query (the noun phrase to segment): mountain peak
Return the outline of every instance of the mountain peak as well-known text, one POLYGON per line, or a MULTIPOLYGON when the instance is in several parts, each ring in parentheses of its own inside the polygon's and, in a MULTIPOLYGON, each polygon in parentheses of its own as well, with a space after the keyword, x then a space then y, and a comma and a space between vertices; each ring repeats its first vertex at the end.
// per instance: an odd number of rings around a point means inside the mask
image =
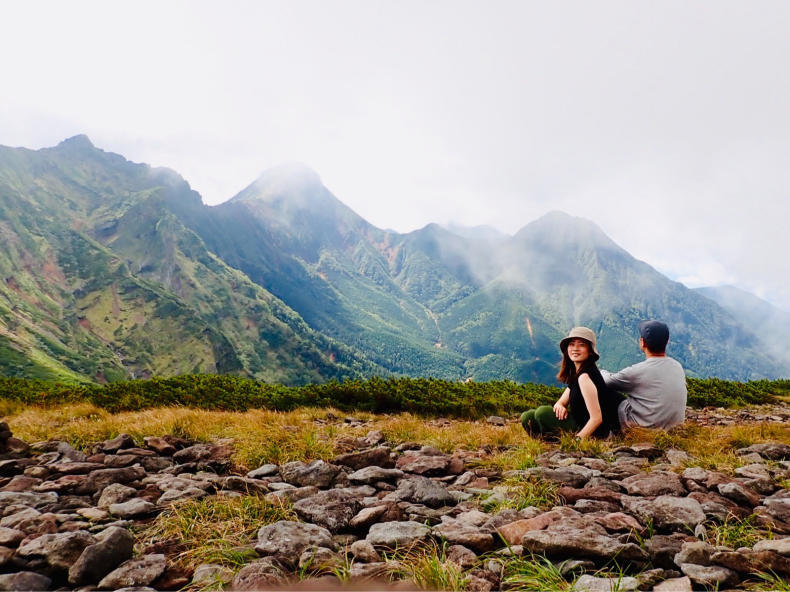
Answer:
POLYGON ((83 134, 78 134, 62 141, 56 146, 59 148, 65 148, 85 150, 86 149, 95 149, 95 145, 91 141, 87 135, 83 134))
POLYGON ((620 249, 596 223, 584 218, 570 215, 561 211, 551 211, 522 228, 514 237, 518 240, 527 240, 535 238, 548 244, 583 244, 620 249))

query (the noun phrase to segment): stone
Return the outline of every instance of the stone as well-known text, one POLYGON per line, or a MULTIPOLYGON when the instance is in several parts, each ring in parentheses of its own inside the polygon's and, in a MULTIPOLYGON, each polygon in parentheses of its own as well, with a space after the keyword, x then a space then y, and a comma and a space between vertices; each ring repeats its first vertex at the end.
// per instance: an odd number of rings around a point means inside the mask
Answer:
POLYGON ((542 479, 548 480, 563 486, 578 488, 582 488, 594 474, 592 470, 582 466, 576 465, 555 468, 537 467, 527 470, 528 475, 542 479))
POLYGON ((584 574, 577 579, 571 588, 572 592, 632 592, 638 590, 638 580, 633 577, 625 576, 618 578, 614 577, 610 578, 596 577, 588 574, 584 574))
POLYGON ((736 584, 739 580, 737 573, 725 567, 719 566, 705 566, 688 563, 679 566, 683 574, 689 577, 692 583, 707 587, 712 587, 721 588, 736 584))
POLYGON ((621 531, 631 531, 642 532, 644 528, 635 518, 627 514, 620 512, 613 512, 596 518, 597 523, 604 527, 608 531, 612 531, 616 532, 621 531))
POLYGON ((74 532, 69 532, 46 534, 22 543, 17 551, 18 555, 25 558, 37 556, 43 557, 49 566, 57 570, 67 571, 80 556, 87 546, 95 543, 96 539, 86 531, 79 530, 74 532))
POLYGON ((137 491, 135 488, 124 485, 120 483, 112 483, 103 489, 98 501, 97 507, 103 509, 107 509, 110 505, 124 502, 137 495, 137 491))
POLYGON ((450 491, 443 485, 425 477, 419 476, 415 476, 407 479, 403 479, 399 482, 398 489, 392 493, 402 500, 435 508, 445 506, 455 506, 456 500, 450 491))
POLYGON ((25 475, 15 475, 7 484, 0 488, 0 491, 16 492, 20 492, 32 490, 35 486, 40 484, 42 481, 41 479, 25 475))
MULTIPOLYGON (((288 488, 275 491, 265 495, 265 499, 271 503, 285 502, 289 503, 293 503, 302 499, 308 498, 318 493, 319 489, 314 486, 310 486, 295 488, 293 485, 288 488)), ((271 487, 278 484, 271 484, 271 487)), ((286 486, 290 484, 282 484, 286 486)))
POLYGON ((102 452, 114 454, 120 450, 135 447, 136 445, 132 437, 129 434, 123 433, 110 440, 105 441, 99 445, 102 452))
MULTIPOLYGON (((749 573, 756 571, 772 571, 778 574, 790 575, 790 558, 771 551, 752 551, 745 554, 749 558, 752 568, 749 573)), ((728 564, 724 566, 730 567, 728 564)))
POLYGON ((280 473, 284 481, 293 485, 301 487, 310 486, 321 488, 330 486, 340 471, 339 467, 325 462, 321 460, 317 460, 309 463, 298 461, 290 462, 280 467, 280 473))
POLYGON ((425 454, 422 452, 407 452, 397 460, 395 467, 405 472, 426 476, 445 474, 450 462, 450 457, 439 454, 425 454))
POLYGON ((371 543, 366 540, 358 540, 351 544, 348 551, 355 560, 365 563, 373 563, 381 561, 381 558, 371 543))
POLYGON ((349 525, 352 528, 364 528, 369 526, 374 523, 386 513, 388 509, 386 505, 381 505, 365 508, 360 511, 350 520, 349 525))
POLYGON ((676 565, 681 565, 685 563, 689 563, 706 566, 712 564, 711 557, 715 551, 714 547, 703 541, 698 541, 694 542, 686 542, 682 544, 681 549, 675 556, 673 560, 676 565))
POLYGON ((160 506, 164 506, 175 502, 192 499, 199 499, 204 497, 208 494, 203 488, 192 486, 185 489, 169 489, 162 494, 157 500, 157 504, 160 506))
POLYGON ((22 492, 0 491, 0 514, 6 508, 13 505, 21 505, 33 508, 39 508, 47 505, 56 503, 58 500, 58 495, 53 492, 22 492))
POLYGON ((753 507, 759 505, 760 501, 759 495, 740 484, 736 482, 731 482, 727 483, 722 483, 717 485, 717 490, 721 495, 734 501, 739 504, 746 505, 753 507))
POLYGON ((194 463, 210 459, 216 448, 215 446, 209 444, 199 443, 179 450, 172 455, 173 461, 179 464, 194 463))
POLYGON ((790 558, 790 537, 787 538, 765 539, 758 542, 754 545, 753 550, 758 552, 765 551, 770 551, 790 558))
POLYGON ((127 587, 135 587, 148 586, 163 574, 167 566, 165 555, 161 554, 150 554, 127 560, 108 574, 99 582, 98 587, 102 589, 116 589, 127 587))
POLYGON ((772 475, 765 464, 759 463, 761 464, 751 464, 736 468, 734 472, 736 476, 754 479, 772 479, 772 475))
POLYGON ((249 478, 254 479, 259 479, 275 475, 279 473, 279 466, 275 464, 265 464, 249 472, 245 475, 249 478))
POLYGON ((494 549, 494 539, 491 534, 481 531, 479 526, 472 524, 465 523, 457 519, 448 519, 441 524, 433 528, 432 535, 442 538, 452 545, 462 545, 479 553, 484 553, 494 549))
POLYGON ((490 417, 486 418, 486 423, 497 426, 505 426, 506 422, 504 418, 500 416, 488 416, 490 417))
POLYGON ((295 565, 303 551, 307 548, 313 546, 332 547, 332 534, 325 528, 313 524, 285 521, 280 521, 260 528, 258 532, 258 541, 254 548, 259 555, 275 555, 286 564, 295 565))
POLYGON ((108 509, 111 515, 121 518, 128 518, 144 516, 152 513, 157 509, 154 504, 140 498, 134 498, 125 502, 110 505, 108 509))
POLYGON ((583 513, 590 513, 594 512, 601 513, 614 513, 618 512, 620 508, 619 504, 604 501, 580 499, 572 506, 574 510, 583 513))
POLYGON ((649 556, 651 561, 655 566, 670 569, 677 568, 674 562, 674 558, 680 551, 684 543, 689 542, 694 542, 698 539, 689 535, 681 533, 674 533, 670 535, 655 535, 645 541, 644 546, 649 556))
POLYGON ((47 576, 37 573, 29 571, 19 571, 21 572, 0 575, 0 590, 9 591, 49 590, 53 581, 47 576))
POLYGON ((110 527, 96 537, 98 542, 87 546, 69 569, 68 582, 76 586, 100 582, 99 581, 122 563, 132 557, 134 544, 134 536, 126 528, 110 527))
POLYGON ((144 444, 158 455, 165 456, 172 456, 176 451, 176 447, 165 439, 160 437, 149 436, 144 438, 144 444))
POLYGON ((80 486, 75 489, 76 493, 81 494, 92 494, 96 492, 101 492, 108 486, 114 483, 127 483, 141 479, 147 475, 145 471, 139 464, 131 467, 98 469, 90 472, 80 486))
POLYGON ((349 467, 355 470, 362 469, 366 467, 375 467, 391 469, 396 465, 391 457, 391 453, 390 448, 383 446, 361 451, 343 454, 335 458, 332 462, 335 465, 340 465, 349 467))
POLYGON ((619 506, 623 494, 606 487, 575 488, 571 487, 560 487, 557 492, 557 495, 564 499, 567 504, 573 504, 581 499, 603 501, 609 502, 619 506))
POLYGON ((669 578, 658 584, 653 587, 653 592, 693 592, 692 582, 688 575, 680 578, 669 578))
POLYGON ((654 472, 635 475, 625 478, 622 483, 629 495, 651 497, 665 495, 682 496, 687 493, 677 474, 669 471, 654 471, 654 472))
POLYGON ((790 497, 783 497, 781 492, 765 498, 762 502, 770 515, 784 522, 790 522, 790 497))
POLYGON ((349 526, 350 522, 361 508, 360 497, 341 489, 331 489, 324 491, 320 491, 316 495, 297 501, 293 506, 294 511, 304 520, 325 528, 332 532, 337 532, 349 526))
POLYGON ((233 580, 234 574, 230 568, 217 564, 201 564, 195 568, 191 582, 192 585, 207 588, 215 588, 218 586, 223 586, 233 580))
POLYGON ((475 565, 478 559, 476 553, 463 545, 455 544, 447 548, 446 553, 446 559, 460 567, 462 569, 467 569, 475 565))
POLYGON ((263 560, 247 564, 242 567, 233 578, 231 585, 231 589, 235 591, 251 591, 281 589, 287 580, 281 566, 267 557, 263 560))
POLYGON ((633 497, 623 497, 620 502, 626 510, 635 515, 643 522, 652 521, 655 527, 661 530, 672 530, 681 531, 694 528, 705 520, 705 514, 699 502, 693 499, 663 495, 651 500, 633 497))
POLYGON ((373 484, 382 481, 395 481, 403 477, 405 473, 399 469, 385 468, 378 466, 367 466, 349 474, 348 478, 351 482, 356 483, 373 484))
POLYGON ((430 533, 430 528, 421 523, 410 521, 392 522, 377 523, 372 525, 366 538, 367 541, 373 545, 383 546, 391 549, 409 547, 415 544, 428 540, 430 533))
POLYGON ((339 566, 341 562, 339 555, 325 547, 309 547, 302 552, 299 558, 298 564, 298 568, 303 571, 314 570, 322 570, 334 568, 339 566))
POLYGON ((544 530, 530 531, 524 534, 521 541, 525 551, 557 557, 572 557, 609 558, 615 556, 622 560, 635 560, 639 561, 647 559, 647 554, 638 546, 632 543, 622 543, 613 538, 599 534, 589 529, 563 528, 555 531, 544 530))
POLYGON ((665 452, 665 456, 667 460, 672 466, 677 467, 683 466, 685 464, 692 461, 693 457, 686 452, 686 451, 674 449, 670 449, 665 452))
POLYGON ((757 453, 762 457, 769 460, 775 460, 790 459, 790 446, 783 443, 777 442, 773 443, 756 444, 748 447, 737 450, 735 454, 744 455, 751 453, 757 453))
POLYGON ((0 527, 0 545, 8 547, 16 547, 25 537, 25 533, 22 531, 17 529, 4 527, 0 527))

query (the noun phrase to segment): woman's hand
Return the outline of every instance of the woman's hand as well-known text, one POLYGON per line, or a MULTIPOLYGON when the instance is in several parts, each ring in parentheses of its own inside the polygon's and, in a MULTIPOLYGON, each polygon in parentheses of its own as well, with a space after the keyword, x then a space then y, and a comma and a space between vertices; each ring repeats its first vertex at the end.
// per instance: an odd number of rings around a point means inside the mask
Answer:
POLYGON ((553 409, 555 415, 559 420, 563 420, 568 417, 568 413, 567 409, 560 399, 554 404, 553 409))

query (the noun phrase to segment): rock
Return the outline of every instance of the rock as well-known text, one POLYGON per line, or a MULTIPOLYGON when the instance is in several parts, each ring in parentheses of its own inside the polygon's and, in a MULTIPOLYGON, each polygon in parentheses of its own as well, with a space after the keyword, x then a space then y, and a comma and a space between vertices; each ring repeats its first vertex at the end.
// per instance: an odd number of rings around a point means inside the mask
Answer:
POLYGON ((361 508, 360 497, 341 489, 331 489, 325 491, 321 491, 315 495, 298 501, 292 506, 296 513, 304 520, 323 527, 332 532, 337 532, 349 526, 350 522, 361 508))
POLYGON ((349 552, 355 560, 365 563, 373 563, 381 561, 380 556, 371 543, 366 540, 358 540, 351 544, 349 548, 349 552))
POLYGON ((112 504, 108 508, 110 513, 114 516, 122 518, 127 518, 143 516, 153 513, 157 508, 154 504, 140 498, 134 498, 125 502, 112 504))
POLYGON ((248 472, 246 475, 249 478, 256 479, 260 479, 266 477, 275 475, 279 473, 279 466, 275 464, 264 464, 256 469, 248 472))
POLYGON ((647 560, 647 554, 638 546, 632 543, 621 543, 615 539, 588 529, 564 528, 556 531, 530 531, 524 534, 521 543, 526 551, 558 557, 575 557, 610 558, 615 555, 622 560, 647 560))
POLYGON ((323 547, 309 547, 303 551, 299 558, 298 564, 298 568, 304 572, 310 570, 319 570, 330 569, 339 566, 341 561, 339 556, 334 552, 327 548, 323 547))
POLYGON ((199 499, 204 497, 208 494, 203 488, 192 486, 185 489, 170 489, 166 491, 157 499, 157 505, 162 506, 185 500, 194 499, 199 499))
POLYGON ((302 499, 308 498, 315 495, 319 492, 318 488, 314 486, 309 486, 297 488, 290 486, 290 488, 271 492, 273 493, 266 494, 265 499, 271 503, 284 502, 293 503, 302 499))
MULTIPOLYGON (((15 475, 7 484, 0 488, 0 491, 16 492, 20 492, 32 490, 36 486, 40 484, 43 480, 25 475, 15 475)), ((42 467, 34 467, 38 469, 42 467)))
POLYGON ((478 556, 470 549, 462 545, 456 544, 447 548, 446 555, 446 560, 454 563, 462 569, 468 569, 477 563, 478 556))
POLYGON ((127 483, 141 479, 146 476, 146 472, 141 466, 137 465, 131 467, 99 469, 90 472, 86 478, 75 490, 77 494, 92 494, 96 492, 101 492, 108 486, 114 483, 127 483))
POLYGON ((120 483, 112 483, 103 489, 97 505, 98 508, 105 509, 109 508, 110 505, 124 502, 138 494, 135 488, 124 485, 120 483))
POLYGON ((335 458, 332 462, 336 465, 346 466, 356 470, 362 469, 366 467, 376 467, 389 469, 393 468, 395 464, 391 457, 391 450, 387 447, 382 446, 361 451, 343 454, 335 458))
POLYGON ((160 437, 149 436, 144 438, 144 444, 160 456, 172 456, 178 449, 165 439, 160 437))
POLYGON ((19 571, 21 572, 0 575, 0 590, 7 591, 21 591, 44 590, 49 590, 53 581, 44 575, 29 571, 19 571))
POLYGON ((772 477, 770 472, 765 464, 759 463, 761 464, 751 464, 736 468, 734 472, 736 476, 738 476, 753 479, 765 479, 770 480, 772 477))
POLYGON ((644 546, 649 556, 652 563, 658 567, 669 569, 677 568, 674 562, 674 558, 680 551, 684 543, 689 542, 696 542, 695 538, 689 535, 680 533, 674 533, 670 535, 656 535, 645 541, 644 546))
POLYGON ((450 462, 450 457, 443 455, 425 454, 421 452, 408 452, 399 458, 396 464, 396 468, 405 472, 426 476, 442 474, 446 472, 450 462))
POLYGON ((286 581, 284 573, 281 566, 267 557, 262 560, 257 562, 250 563, 241 568, 234 577, 231 584, 231 590, 242 591, 272 590, 282 588, 286 581))
POLYGON ((302 487, 306 486, 323 487, 329 487, 332 483, 340 471, 339 467, 327 463, 321 460, 317 460, 310 463, 306 463, 299 461, 287 463, 280 468, 280 473, 284 481, 291 484, 302 487))
POLYGON ((302 552, 307 548, 313 546, 332 547, 331 533, 326 529, 316 525, 289 521, 281 521, 262 527, 258 532, 258 541, 254 548, 259 555, 275 555, 286 564, 295 565, 302 552))
POLYGON ((126 587, 135 587, 148 586, 163 574, 166 568, 166 559, 164 554, 148 554, 140 557, 128 560, 105 576, 98 584, 98 588, 115 590, 126 587))
POLYGON ((786 538, 776 539, 767 539, 759 541, 754 545, 753 550, 757 552, 770 551, 786 557, 790 557, 790 537, 786 538))
POLYGON ((401 478, 406 474, 402 471, 397 469, 385 468, 378 466, 368 466, 355 471, 347 476, 350 482, 356 483, 373 484, 382 481, 395 481, 401 478))
POLYGON ((677 467, 683 466, 685 464, 692 461, 693 457, 686 452, 681 450, 673 449, 668 449, 665 454, 667 460, 672 466, 677 467))
POLYGON ((787 496, 787 490, 783 490, 775 494, 764 499, 763 504, 770 515, 784 522, 790 522, 790 496, 787 496))
POLYGON ((386 505, 380 505, 362 509, 358 514, 353 517, 349 523, 350 528, 364 528, 369 526, 374 523, 386 513, 388 508, 386 505))
POLYGON ((603 578, 585 574, 579 577, 570 589, 574 592, 629 592, 636 591, 638 587, 638 580, 633 577, 624 576, 619 578, 603 578))
POLYGON ((110 440, 105 441, 98 446, 102 452, 113 454, 117 453, 119 450, 131 448, 135 447, 136 445, 132 437, 129 434, 123 433, 110 440))
MULTIPOLYGON (((771 551, 751 551, 746 554, 751 564, 752 568, 749 573, 756 571, 772 571, 778 574, 790 575, 790 558, 771 551)), ((734 568, 729 565, 722 563, 726 567, 734 568)))
POLYGON ((681 549, 675 556, 673 560, 676 565, 681 565, 685 563, 695 564, 705 566, 712 565, 711 557, 715 551, 714 547, 702 541, 686 542, 682 544, 681 549))
POLYGON ((199 443, 179 450, 172 455, 173 461, 179 464, 194 463, 210 459, 216 448, 209 444, 199 443))
POLYGON ((759 505, 760 501, 759 495, 740 484, 736 482, 732 482, 728 483, 722 483, 717 485, 718 492, 723 496, 728 498, 739 504, 746 505, 753 507, 759 505))
POLYGON ((500 416, 490 416, 486 419, 486 423, 497 426, 505 426, 506 422, 504 418, 500 416))
POLYGON ((540 479, 545 479, 564 486, 575 488, 582 488, 589 480, 593 475, 593 471, 585 467, 575 465, 571 466, 561 467, 555 469, 543 467, 537 467, 527 470, 527 474, 540 479))
POLYGON ((195 568, 191 582, 192 585, 205 588, 215 588, 218 586, 223 586, 233 580, 234 574, 232 570, 227 567, 217 564, 201 564, 195 568))
POLYGON ((628 477, 621 482, 626 489, 629 495, 651 497, 664 495, 681 496, 686 495, 686 489, 681 482, 677 474, 669 471, 654 471, 654 472, 635 475, 628 477))
POLYGON ((634 517, 620 512, 613 512, 596 518, 597 523, 604 527, 608 531, 612 531, 616 532, 621 531, 631 531, 642 532, 644 528, 634 517))
POLYGON ((0 491, 0 513, 4 513, 3 510, 8 507, 14 505, 18 505, 27 506, 33 508, 39 508, 49 504, 55 504, 58 500, 58 495, 53 492, 43 492, 39 493, 29 492, 22 492, 0 491))
POLYGON ((721 588, 736 584, 739 580, 737 573, 727 568, 720 566, 704 566, 687 563, 679 566, 684 575, 689 577, 693 583, 703 586, 721 588))
POLYGON ((400 481, 398 488, 393 494, 402 500, 435 508, 446 506, 453 506, 457 503, 455 497, 442 485, 425 477, 415 476, 400 481))
POLYGON ((580 499, 572 506, 574 510, 583 513, 614 513, 618 512, 620 508, 619 504, 596 500, 590 500, 580 499))
POLYGON ((786 444, 776 442, 778 443, 771 443, 757 444, 737 450, 735 454, 744 455, 751 453, 756 453, 769 460, 775 460, 790 459, 790 447, 786 444))
POLYGON ((680 578, 671 578, 653 586, 653 592, 693 592, 691 579, 687 576, 680 578))
POLYGON ((556 493, 565 500, 567 504, 573 504, 578 501, 583 499, 588 500, 605 501, 619 506, 623 494, 617 492, 607 487, 592 487, 586 488, 560 487, 556 493))
POLYGON ((87 584, 96 583, 122 563, 132 557, 134 544, 134 537, 126 528, 110 527, 96 537, 99 541, 86 547, 77 560, 69 567, 68 582, 78 586, 87 584))
POLYGON ((0 545, 8 547, 16 547, 25 537, 25 533, 22 531, 17 529, 4 527, 0 527, 0 545))
POLYGON ((77 530, 79 531, 47 534, 22 543, 16 552, 22 557, 30 557, 39 556, 44 558, 48 565, 57 570, 67 571, 78 559, 86 547, 97 541, 88 531, 77 530))
POLYGON ((391 549, 409 547, 417 543, 427 540, 430 535, 430 528, 421 523, 410 521, 403 522, 389 522, 373 524, 371 527, 366 539, 370 544, 387 547, 391 549))
POLYGON ((699 502, 691 498, 683 498, 664 495, 652 500, 630 497, 623 497, 620 502, 626 510, 635 515, 643 522, 652 521, 655 527, 662 530, 675 530, 682 531, 690 528, 692 529, 705 520, 705 514, 699 502))
POLYGON ((432 531, 434 535, 442 538, 452 545, 462 545, 475 551, 480 553, 484 553, 494 548, 494 539, 492 535, 481 531, 479 527, 473 524, 465 523, 457 519, 449 519, 439 525, 434 527, 432 531))

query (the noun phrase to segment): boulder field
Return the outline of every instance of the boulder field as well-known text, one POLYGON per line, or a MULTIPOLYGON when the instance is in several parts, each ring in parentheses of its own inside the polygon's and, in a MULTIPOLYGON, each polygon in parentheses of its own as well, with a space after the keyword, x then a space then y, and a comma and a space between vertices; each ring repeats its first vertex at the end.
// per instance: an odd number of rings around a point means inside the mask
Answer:
POLYGON ((553 562, 578 590, 684 590, 737 588, 756 572, 772 572, 780 577, 790 578, 790 491, 781 487, 790 477, 790 446, 780 443, 759 444, 738 450, 743 464, 732 475, 694 465, 694 459, 681 450, 661 450, 649 444, 620 446, 600 458, 554 449, 538 457, 535 468, 503 472, 480 464, 480 453, 464 451, 449 455, 427 445, 387 443, 380 431, 350 440, 349 450, 331 460, 265 465, 240 474, 231 461, 232 445, 191 442, 177 437, 149 437, 139 444, 125 433, 80 452, 62 440, 28 444, 13 437, 7 425, 0 422, 0 590, 174 590, 222 583, 229 590, 289 589, 300 577, 325 570, 311 577, 320 588, 340 586, 336 575, 341 569, 347 582, 384 578, 403 571, 404 551, 435 543, 443 545, 446 558, 464 572, 466 590, 509 589, 501 567, 510 557, 543 557, 553 562), (261 524, 249 550, 254 558, 237 570, 205 563, 192 570, 180 569, 164 549, 135 539, 134 526, 150 522, 174 503, 213 496, 235 497, 253 495, 291 507, 297 519, 261 524), (713 526, 738 519, 772 534, 750 546, 734 548, 717 545, 709 534, 713 526), (553 507, 518 507, 514 483, 551 484, 559 502, 553 507), (612 580, 594 575, 614 559, 625 575, 612 580))

